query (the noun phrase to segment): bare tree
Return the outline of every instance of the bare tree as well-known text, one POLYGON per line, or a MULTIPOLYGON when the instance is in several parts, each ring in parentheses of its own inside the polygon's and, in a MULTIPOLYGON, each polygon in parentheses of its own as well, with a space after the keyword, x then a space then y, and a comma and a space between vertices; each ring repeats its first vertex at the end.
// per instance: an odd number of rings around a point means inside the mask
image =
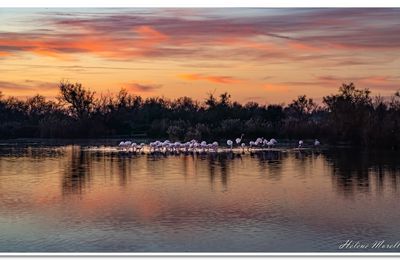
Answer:
POLYGON ((67 105, 71 114, 72 115, 80 119, 87 118, 93 110, 94 105, 95 103, 94 92, 84 89, 80 83, 73 84, 66 81, 61 81, 59 86, 60 90, 60 94, 57 98, 63 105, 67 105))

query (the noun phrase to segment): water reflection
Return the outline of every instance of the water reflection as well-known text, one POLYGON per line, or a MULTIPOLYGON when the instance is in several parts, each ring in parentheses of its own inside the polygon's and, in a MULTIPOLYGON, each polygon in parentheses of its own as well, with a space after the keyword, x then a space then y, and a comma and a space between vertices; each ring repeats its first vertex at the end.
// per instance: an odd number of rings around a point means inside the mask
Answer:
POLYGON ((80 146, 70 146, 65 149, 67 154, 66 159, 65 166, 63 167, 62 188, 63 194, 77 193, 80 194, 90 185, 91 169, 92 161, 89 154, 81 150, 80 146))
MULTIPOLYGON (((167 157, 158 155, 139 155, 116 153, 92 152, 82 149, 78 146, 69 146, 60 151, 44 151, 28 149, 24 149, 18 152, 18 156, 42 159, 53 156, 63 156, 65 160, 62 185, 65 195, 72 193, 82 193, 84 189, 89 187, 93 174, 92 166, 94 162, 102 166, 101 170, 103 174, 117 175, 120 186, 127 186, 130 175, 135 173, 135 166, 139 163, 151 174, 162 176, 167 171, 174 171, 185 176, 199 173, 200 169, 207 168, 211 189, 216 181, 220 182, 224 189, 228 189, 230 176, 233 170, 233 165, 243 163, 243 159, 251 159, 251 165, 247 171, 258 172, 261 177, 276 181, 280 180, 285 172, 285 165, 292 164, 296 174, 303 177, 315 171, 309 168, 318 164, 324 166, 316 171, 328 172, 331 176, 335 190, 349 197, 356 192, 371 192, 371 184, 376 185, 376 192, 382 192, 387 182, 396 190, 399 183, 400 164, 398 160, 398 154, 391 152, 379 152, 372 153, 356 151, 350 151, 342 149, 322 151, 305 150, 292 152, 269 151, 254 153, 247 155, 235 155, 231 153, 195 156, 197 155, 167 157), (175 161, 172 166, 168 163, 169 159, 175 161), (175 167, 167 169, 163 167, 175 167)), ((2 154, 15 154, 16 150, 10 150, 2 154)))
POLYGON ((26 157, 31 159, 35 159, 42 160, 48 158, 55 158, 64 156, 64 149, 60 147, 55 148, 53 147, 42 147, 20 146, 5 146, 1 147, 0 145, 0 157, 4 158, 8 157, 11 158, 22 157, 26 157))
POLYGON ((351 196, 358 192, 370 193, 374 189, 376 193, 381 194, 384 190, 385 186, 397 190, 400 178, 400 161, 397 159, 400 158, 398 153, 385 151, 366 151, 339 149, 335 150, 327 151, 324 155, 326 159, 331 165, 331 174, 335 185, 337 189, 347 196, 351 196))
MULTIPOLYGON (((120 187, 128 185, 128 181, 131 174, 135 174, 138 162, 143 166, 141 170, 146 169, 149 174, 161 176, 167 171, 172 171, 186 176, 196 174, 201 174, 203 169, 207 169, 210 184, 212 189, 216 181, 222 184, 224 190, 228 190, 229 180, 229 176, 233 173, 232 164, 243 163, 243 155, 230 153, 222 154, 195 155, 166 157, 163 155, 139 155, 119 153, 109 153, 94 151, 88 151, 83 149, 79 146, 69 146, 63 148, 64 158, 64 162, 62 182, 63 195, 78 193, 76 194, 82 194, 86 188, 90 188, 90 183, 94 175, 117 175, 120 187), (101 165, 101 168, 97 167, 93 170, 93 164, 101 165)), ((248 169, 253 172, 256 171, 268 178, 279 180, 282 173, 282 166, 284 159, 289 157, 288 153, 275 152, 264 152, 254 153, 250 156, 259 167, 256 169, 248 169)), ((30 153, 20 153, 19 156, 25 156, 30 157, 30 153)))
POLYGON ((76 145, 54 147, 42 147, 30 146, 0 148, 0 230, 0 252, 13 249, 44 251, 49 250, 92 251, 334 251, 341 240, 370 238, 383 239, 395 238, 400 230, 400 207, 398 203, 398 189, 400 169, 399 154, 392 152, 363 152, 343 149, 313 150, 269 151, 240 155, 231 154, 162 156, 154 155, 137 155, 107 151, 92 150, 76 145))
POLYGON ((281 177, 282 173, 282 164, 284 160, 288 158, 288 153, 286 152, 272 151, 264 151, 266 152, 253 153, 252 152, 251 157, 256 159, 258 164, 259 168, 258 168, 261 175, 265 175, 267 172, 268 176, 267 177, 273 180, 274 180, 278 181, 281 177))
POLYGON ((377 151, 373 152, 344 149, 332 149, 323 151, 305 150, 289 152, 271 151, 260 152, 243 155, 230 153, 222 154, 165 156, 155 155, 137 155, 112 152, 89 151, 77 145, 58 147, 33 147, 29 146, 5 147, 0 148, 0 166, 7 157, 14 160, 23 158, 42 161, 60 158, 63 165, 60 169, 62 173, 62 190, 65 195, 76 193, 80 194, 90 187, 90 183, 95 176, 100 174, 114 176, 118 178, 120 186, 125 186, 129 184, 130 176, 145 169, 150 174, 161 176, 168 172, 173 171, 184 176, 202 173, 200 169, 206 169, 211 187, 217 181, 221 183, 226 190, 229 185, 229 175, 236 174, 233 167, 241 164, 246 166, 248 172, 259 173, 261 177, 276 181, 280 180, 287 170, 289 164, 298 176, 304 176, 316 171, 323 172, 331 176, 335 190, 349 197, 356 192, 371 192, 371 185, 375 185, 374 190, 379 193, 384 191, 385 185, 389 185, 393 190, 397 190, 400 179, 400 166, 399 153, 384 151, 377 151), (319 164, 318 169, 309 169, 319 164), (139 164, 142 169, 137 169, 139 164))

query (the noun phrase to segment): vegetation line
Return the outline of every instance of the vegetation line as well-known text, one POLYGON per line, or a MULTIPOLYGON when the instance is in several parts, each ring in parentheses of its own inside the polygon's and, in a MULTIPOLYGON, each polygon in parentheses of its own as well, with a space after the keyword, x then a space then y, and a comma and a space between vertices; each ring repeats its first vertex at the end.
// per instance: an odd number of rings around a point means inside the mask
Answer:
POLYGON ((277 104, 263 105, 253 102, 243 104, 232 102, 228 93, 223 93, 219 97, 209 94, 203 103, 184 96, 173 101, 158 97, 143 99, 142 97, 130 94, 124 88, 115 96, 109 95, 96 98, 95 93, 82 87, 78 82, 74 84, 64 81, 59 84, 60 93, 56 101, 46 100, 43 96, 37 95, 24 101, 13 97, 5 98, 0 94, 0 138, 86 138, 128 136, 144 136, 150 138, 168 138, 172 140, 186 141, 191 139, 204 140, 233 138, 243 133, 246 139, 255 138, 260 136, 293 139, 319 138, 325 142, 335 144, 344 142, 355 145, 396 149, 400 148, 400 92, 396 92, 388 101, 378 96, 372 98, 369 89, 357 89, 353 83, 341 85, 337 94, 327 96, 323 98, 323 104, 319 106, 311 99, 301 95, 286 106, 277 104))

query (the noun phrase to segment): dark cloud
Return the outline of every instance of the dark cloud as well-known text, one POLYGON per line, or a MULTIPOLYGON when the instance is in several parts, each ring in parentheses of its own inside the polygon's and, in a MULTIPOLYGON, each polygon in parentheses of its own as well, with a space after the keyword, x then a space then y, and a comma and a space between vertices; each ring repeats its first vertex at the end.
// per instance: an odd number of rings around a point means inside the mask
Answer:
POLYGON ((0 81, 0 91, 3 90, 32 90, 32 86, 25 84, 21 84, 5 81, 0 81))
POLYGON ((362 88, 368 88, 375 91, 393 91, 400 90, 400 82, 399 78, 394 77, 385 75, 363 76, 352 76, 347 77, 341 76, 341 77, 329 75, 315 77, 315 80, 305 81, 290 81, 280 83, 289 86, 299 87, 308 86, 315 86, 336 89, 342 85, 343 83, 347 84, 351 82, 355 83, 357 87, 362 88))
POLYGON ((156 84, 145 84, 133 83, 125 84, 125 86, 127 86, 129 90, 141 92, 151 92, 159 89, 163 86, 162 85, 156 84))
POLYGON ((49 90, 56 89, 59 85, 56 83, 40 81, 32 80, 25 80, 21 83, 12 82, 6 81, 0 81, 0 91, 3 90, 25 91, 30 91, 49 90))

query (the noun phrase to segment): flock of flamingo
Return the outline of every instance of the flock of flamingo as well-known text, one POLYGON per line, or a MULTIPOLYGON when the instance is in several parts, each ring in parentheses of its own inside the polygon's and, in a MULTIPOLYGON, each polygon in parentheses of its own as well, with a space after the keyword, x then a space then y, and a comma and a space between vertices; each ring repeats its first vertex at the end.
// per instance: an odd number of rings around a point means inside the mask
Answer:
MULTIPOLYGON (((170 153, 174 154, 185 153, 216 153, 220 151, 231 152, 235 149, 240 151, 243 155, 245 151, 252 152, 258 150, 272 149, 278 144, 277 140, 273 138, 269 140, 262 137, 250 142, 247 145, 243 140, 243 134, 234 140, 226 140, 227 147, 220 147, 218 142, 207 143, 206 141, 202 141, 192 140, 188 142, 171 142, 168 140, 150 142, 148 145, 144 143, 137 143, 130 141, 121 141, 117 147, 121 151, 145 154, 145 149, 147 146, 147 151, 152 154, 157 153, 161 153, 165 154, 170 153)), ((303 140, 299 140, 297 148, 303 148, 304 144, 303 140)), ((319 140, 315 139, 313 146, 315 147, 321 146, 319 140)))

